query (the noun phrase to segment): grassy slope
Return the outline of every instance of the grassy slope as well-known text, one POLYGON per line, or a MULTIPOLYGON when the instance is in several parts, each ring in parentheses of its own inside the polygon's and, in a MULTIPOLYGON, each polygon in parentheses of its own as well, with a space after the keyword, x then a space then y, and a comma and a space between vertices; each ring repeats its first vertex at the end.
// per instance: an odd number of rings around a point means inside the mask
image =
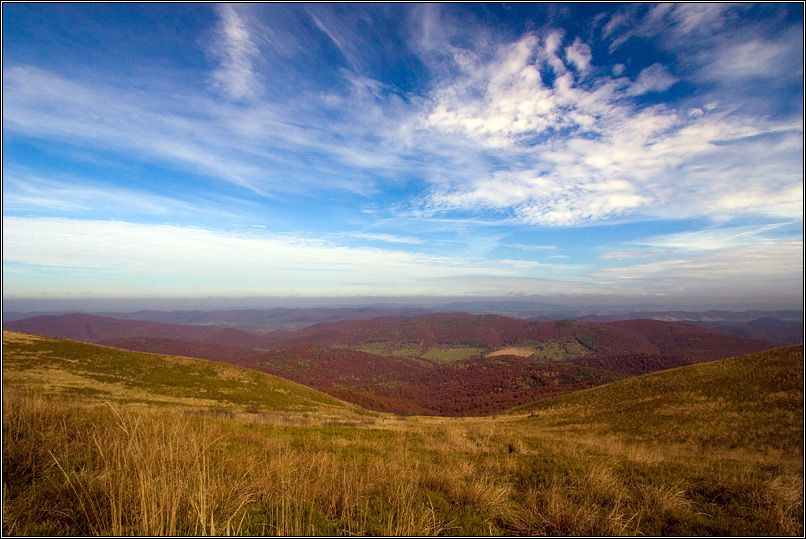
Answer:
POLYGON ((528 413, 544 427, 589 432, 596 430, 647 440, 663 439, 674 443, 694 443, 716 446, 778 449, 803 454, 803 346, 799 345, 718 361, 687 366, 619 381, 515 409, 513 413, 528 413))
POLYGON ((3 331, 3 388, 34 385, 51 393, 87 396, 130 402, 172 404, 188 406, 247 407, 271 410, 307 412, 329 409, 339 413, 351 413, 356 407, 296 383, 245 368, 197 359, 141 353, 78 342, 3 331))
POLYGON ((3 333, 3 532, 7 535, 186 535, 227 534, 250 535, 803 535, 802 347, 684 368, 625 381, 534 405, 512 414, 486 418, 399 417, 381 414, 359 416, 343 403, 293 384, 262 374, 196 360, 133 353, 77 343, 3 333), (312 410, 308 413, 256 413, 198 414, 198 409, 239 409, 244 406, 273 410, 312 410), (724 436, 739 427, 753 436, 724 436))

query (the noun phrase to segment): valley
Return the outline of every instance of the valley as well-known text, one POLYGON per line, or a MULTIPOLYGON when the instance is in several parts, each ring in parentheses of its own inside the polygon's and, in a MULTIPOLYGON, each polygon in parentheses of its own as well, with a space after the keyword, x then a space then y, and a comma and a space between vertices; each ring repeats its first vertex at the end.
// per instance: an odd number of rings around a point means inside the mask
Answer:
POLYGON ((352 312, 338 311, 330 315, 360 318, 313 324, 294 331, 281 330, 253 332, 204 324, 188 325, 77 314, 32 317, 5 323, 5 329, 96 343, 129 350, 198 358, 239 365, 285 378, 370 410, 407 414, 454 416, 475 416, 491 414, 541 399, 586 389, 626 377, 774 348, 776 344, 682 323, 642 319, 606 322, 589 322, 576 320, 534 321, 489 314, 405 312, 409 315, 361 319, 366 310, 352 312))

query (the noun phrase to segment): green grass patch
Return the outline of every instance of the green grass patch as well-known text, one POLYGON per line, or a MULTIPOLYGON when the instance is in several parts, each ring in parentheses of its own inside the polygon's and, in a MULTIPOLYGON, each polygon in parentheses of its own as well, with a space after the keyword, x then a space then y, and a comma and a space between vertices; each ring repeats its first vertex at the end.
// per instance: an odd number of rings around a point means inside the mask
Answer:
POLYGON ((563 361, 576 358, 583 357, 589 354, 590 350, 579 341, 572 337, 552 341, 532 344, 536 352, 531 356, 535 359, 547 361, 563 361))
POLYGON ((351 349, 363 352, 379 355, 401 357, 420 357, 421 351, 420 347, 409 344, 403 345, 397 345, 389 341, 375 342, 365 343, 358 346, 351 347, 351 349))
POLYGON ((482 348, 472 347, 457 347, 453 348, 439 347, 433 347, 420 357, 437 362, 451 362, 465 360, 480 357, 486 350, 482 348))

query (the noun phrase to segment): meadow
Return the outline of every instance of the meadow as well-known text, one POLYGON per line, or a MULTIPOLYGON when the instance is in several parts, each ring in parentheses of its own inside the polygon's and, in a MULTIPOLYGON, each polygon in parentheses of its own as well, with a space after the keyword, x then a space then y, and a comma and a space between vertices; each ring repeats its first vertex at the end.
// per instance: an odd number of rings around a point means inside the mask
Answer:
POLYGON ((3 366, 3 535, 774 535, 803 535, 803 347, 789 347, 626 379, 486 417, 403 416, 368 411, 297 384, 248 369, 201 360, 146 354, 4 331, 3 366))

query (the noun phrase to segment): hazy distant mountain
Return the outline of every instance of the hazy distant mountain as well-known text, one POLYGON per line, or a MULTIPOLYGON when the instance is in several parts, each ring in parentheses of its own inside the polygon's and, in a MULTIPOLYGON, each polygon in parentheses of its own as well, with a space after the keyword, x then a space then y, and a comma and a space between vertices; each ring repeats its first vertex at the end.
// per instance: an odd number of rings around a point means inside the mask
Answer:
MULTIPOLYGON (((187 311, 168 311, 146 310, 131 313, 115 312, 96 313, 97 316, 125 320, 137 320, 162 323, 205 326, 230 327, 253 332, 266 332, 280 329, 293 330, 319 323, 346 320, 362 320, 380 317, 399 316, 404 317, 417 316, 434 312, 430 309, 402 307, 395 308, 362 307, 354 308, 282 308, 203 311, 199 310, 187 311)), ((4 323, 32 316, 31 314, 22 317, 21 313, 4 313, 4 323)))
POLYGON ((41 316, 58 316, 75 313, 75 311, 47 311, 25 312, 10 311, 2 313, 3 323, 5 323, 23 319, 41 316))
MULTIPOLYGON (((131 320, 195 326, 227 327, 255 333, 266 333, 276 330, 295 330, 322 323, 371 319, 385 317, 414 317, 437 312, 464 312, 474 314, 495 314, 532 321, 573 320, 596 323, 640 319, 690 323, 719 330, 734 335, 785 344, 803 343, 803 312, 792 310, 768 311, 736 311, 713 310, 701 312, 686 311, 574 311, 564 305, 523 301, 469 301, 448 303, 432 309, 412 307, 390 307, 284 308, 204 311, 167 311, 145 310, 131 313, 115 312, 84 314, 122 320, 131 320)), ((69 313, 32 313, 8 312, 3 314, 4 324, 39 316, 59 316, 69 313)))
POLYGON ((441 305, 435 309, 444 312, 464 312, 474 314, 508 314, 522 318, 528 316, 528 313, 552 313, 569 318, 573 318, 573 309, 569 306, 558 304, 554 304, 532 301, 469 301, 465 302, 454 302, 441 305))
POLYGON ((3 323, 3 329, 51 337, 62 338, 94 343, 109 339, 140 337, 179 339, 189 341, 200 341, 218 331, 220 328, 170 324, 139 320, 125 320, 86 314, 77 313, 58 316, 49 315, 39 316, 3 323))
POLYGON ((648 319, 668 321, 695 322, 750 322, 762 318, 768 317, 780 320, 795 321, 803 321, 803 311, 790 310, 764 311, 757 310, 741 311, 712 310, 700 312, 696 311, 673 311, 635 311, 591 312, 586 315, 580 315, 578 310, 578 319, 589 319, 595 317, 604 317, 612 321, 636 319, 648 319))
POLYGON ((691 322, 694 324, 742 337, 762 340, 784 344, 799 344, 804 342, 804 326, 803 321, 784 320, 767 316, 747 322, 720 321, 716 322, 691 322))

